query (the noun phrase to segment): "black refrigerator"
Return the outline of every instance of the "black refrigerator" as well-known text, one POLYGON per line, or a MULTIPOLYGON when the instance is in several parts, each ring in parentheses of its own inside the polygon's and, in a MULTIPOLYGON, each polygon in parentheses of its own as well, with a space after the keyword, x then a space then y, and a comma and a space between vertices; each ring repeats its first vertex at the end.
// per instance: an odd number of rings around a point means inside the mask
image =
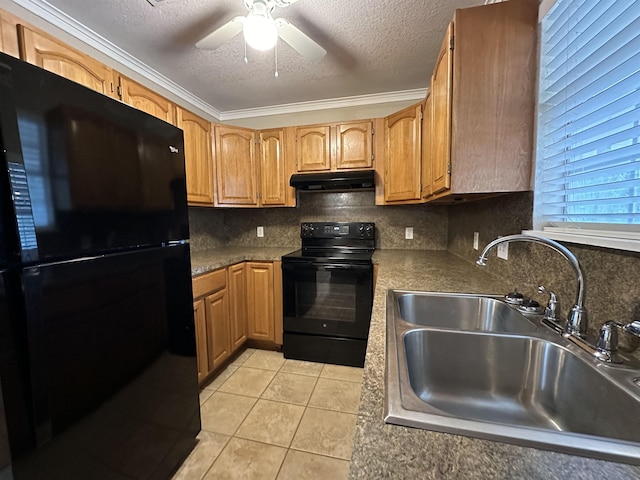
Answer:
POLYGON ((0 479, 169 479, 195 444, 200 423, 190 267, 183 139, 182 130, 92 90, 0 53, 0 305, 0 479))

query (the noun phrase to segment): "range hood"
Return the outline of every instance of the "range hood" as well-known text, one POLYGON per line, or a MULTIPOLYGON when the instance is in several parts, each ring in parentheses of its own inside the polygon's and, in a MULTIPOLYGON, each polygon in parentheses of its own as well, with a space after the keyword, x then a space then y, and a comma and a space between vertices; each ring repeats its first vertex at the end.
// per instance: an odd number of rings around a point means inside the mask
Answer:
POLYGON ((300 190, 311 191, 333 191, 370 190, 375 187, 374 170, 367 170, 365 171, 335 172, 304 174, 293 174, 290 179, 290 186, 300 190))

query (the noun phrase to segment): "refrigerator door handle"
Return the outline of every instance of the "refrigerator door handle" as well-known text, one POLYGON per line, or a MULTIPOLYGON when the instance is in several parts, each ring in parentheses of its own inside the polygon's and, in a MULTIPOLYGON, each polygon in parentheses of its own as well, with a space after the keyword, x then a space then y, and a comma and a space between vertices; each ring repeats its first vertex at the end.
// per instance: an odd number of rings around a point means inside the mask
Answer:
POLYGON ((44 331, 44 320, 43 309, 38 307, 43 305, 43 294, 41 268, 32 267, 23 270, 23 275, 28 344, 31 382, 33 416, 35 440, 38 447, 45 444, 53 438, 52 426, 49 408, 49 401, 47 389, 47 374, 46 357, 43 353, 44 345, 44 340, 42 336, 44 331))

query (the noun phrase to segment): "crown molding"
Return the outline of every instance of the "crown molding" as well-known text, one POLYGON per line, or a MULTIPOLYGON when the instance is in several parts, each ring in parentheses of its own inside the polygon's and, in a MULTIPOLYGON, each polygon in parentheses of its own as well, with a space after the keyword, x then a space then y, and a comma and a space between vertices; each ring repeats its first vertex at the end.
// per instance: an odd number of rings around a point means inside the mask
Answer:
POLYGON ((321 110, 362 106, 404 101, 419 101, 425 98, 428 91, 427 88, 416 89, 383 93, 371 94, 314 101, 302 102, 246 109, 236 110, 232 110, 221 112, 220 121, 233 120, 275 115, 297 113, 321 110))
POLYGON ((127 52, 49 3, 45 0, 10 0, 15 4, 40 17, 47 22, 67 33, 152 82, 193 106, 221 121, 314 111, 330 109, 354 107, 405 101, 418 101, 424 99, 428 90, 425 88, 312 101, 277 105, 237 110, 221 111, 193 94, 127 52))
POLYGON ((22 7, 53 25, 63 30, 84 43, 95 49, 161 87, 193 106, 219 119, 221 115, 220 111, 139 60, 108 40, 58 9, 44 0, 11 0, 16 4, 22 7))

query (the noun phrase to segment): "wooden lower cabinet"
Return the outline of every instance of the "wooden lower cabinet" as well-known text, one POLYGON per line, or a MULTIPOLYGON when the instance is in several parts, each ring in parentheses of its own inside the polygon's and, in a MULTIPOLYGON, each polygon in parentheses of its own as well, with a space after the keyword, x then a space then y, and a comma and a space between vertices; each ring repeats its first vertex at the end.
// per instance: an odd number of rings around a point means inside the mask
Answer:
POLYGON ((213 370, 231 355, 231 343, 229 333, 229 305, 228 288, 223 288, 205 298, 207 333, 207 354, 209 371, 213 370))
POLYGON ((227 269, 223 268, 194 278, 192 282, 194 301, 194 314, 196 341, 196 347, 198 371, 198 381, 203 382, 214 369, 230 356, 232 352, 229 334, 229 301, 227 283, 227 269))
POLYGON ((205 308, 204 299, 199 299, 193 303, 196 343, 198 378, 198 382, 202 382, 209 372, 208 362, 207 343, 205 308))
POLYGON ((271 348, 268 344, 282 345, 282 290, 281 261, 273 262, 243 262, 213 271, 193 278, 194 314, 197 354, 198 380, 201 384, 206 381, 209 375, 245 344, 248 339, 267 343, 267 348, 271 348))
POLYGON ((252 339, 275 342, 275 319, 274 296, 274 269, 273 262, 247 262, 247 290, 248 322, 248 337, 252 339))
POLYGON ((247 339, 247 306, 246 283, 246 273, 245 262, 228 267, 229 312, 230 339, 232 352, 237 350, 247 339))

